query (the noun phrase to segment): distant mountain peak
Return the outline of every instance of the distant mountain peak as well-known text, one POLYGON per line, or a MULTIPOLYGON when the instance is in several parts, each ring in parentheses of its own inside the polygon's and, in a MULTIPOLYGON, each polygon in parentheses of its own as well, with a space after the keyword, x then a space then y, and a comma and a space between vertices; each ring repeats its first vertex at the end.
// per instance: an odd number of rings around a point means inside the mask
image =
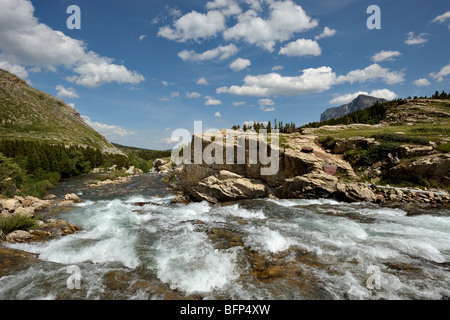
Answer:
POLYGON ((377 102, 383 102, 388 101, 382 98, 378 98, 362 94, 357 97, 351 102, 337 107, 330 108, 321 114, 321 118, 320 121, 324 121, 332 119, 336 119, 344 116, 355 111, 362 110, 370 107, 377 102))

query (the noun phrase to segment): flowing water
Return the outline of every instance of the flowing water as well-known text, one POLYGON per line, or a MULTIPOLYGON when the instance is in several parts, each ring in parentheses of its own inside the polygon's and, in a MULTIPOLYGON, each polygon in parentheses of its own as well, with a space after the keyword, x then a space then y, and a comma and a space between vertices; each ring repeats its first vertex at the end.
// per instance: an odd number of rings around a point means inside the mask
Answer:
POLYGON ((159 175, 148 174, 135 178, 129 183, 95 189, 83 188, 83 181, 73 180, 59 185, 55 193, 78 192, 83 201, 71 210, 56 210, 46 213, 82 227, 81 232, 44 243, 28 244, 9 244, 8 247, 38 254, 37 260, 20 268, 11 268, 9 273, 0 278, 0 299, 182 299, 186 298, 215 299, 448 299, 450 295, 450 212, 445 210, 422 210, 426 213, 410 215, 403 208, 391 208, 365 203, 346 204, 330 200, 255 200, 213 205, 207 203, 171 204, 174 195, 166 191, 159 175), (70 289, 74 265, 79 272, 79 287, 70 289))

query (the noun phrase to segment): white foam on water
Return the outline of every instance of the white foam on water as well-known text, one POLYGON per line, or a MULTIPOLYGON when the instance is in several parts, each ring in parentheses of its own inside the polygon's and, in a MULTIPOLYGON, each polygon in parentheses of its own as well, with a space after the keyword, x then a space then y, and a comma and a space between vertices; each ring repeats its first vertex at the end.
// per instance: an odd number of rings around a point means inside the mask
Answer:
POLYGON ((340 202, 334 200, 328 199, 266 199, 263 201, 267 201, 275 203, 281 206, 288 207, 300 206, 317 205, 329 204, 336 205, 340 204, 340 202))
POLYGON ((379 219, 386 218, 389 220, 389 218, 394 218, 394 219, 391 220, 394 220, 399 217, 405 217, 408 213, 401 209, 383 208, 379 207, 381 208, 361 208, 356 210, 356 212, 364 216, 370 216, 375 217, 379 219))
MULTIPOLYGON (((217 226, 231 229, 243 235, 244 245, 261 252, 276 253, 297 247, 316 254, 316 259, 328 267, 310 268, 323 287, 334 299, 440 299, 444 296, 450 296, 450 281, 448 270, 437 264, 450 261, 450 217, 431 215, 407 216, 405 211, 366 204, 345 204, 330 200, 266 200, 283 207, 278 209, 292 213, 282 217, 274 213, 278 206, 258 206, 258 210, 247 209, 235 204, 227 206, 212 206, 206 202, 194 203, 185 206, 170 204, 170 198, 131 196, 123 199, 88 201, 75 205, 75 209, 61 218, 82 227, 83 231, 45 243, 33 244, 10 244, 6 246, 40 254, 40 260, 58 262, 56 269, 43 271, 35 268, 20 272, 15 276, 7 276, 0 279, 0 299, 9 296, 20 299, 47 298, 58 298, 57 283, 47 290, 49 279, 64 282, 67 276, 60 264, 81 266, 84 280, 89 286, 83 294, 89 299, 100 298, 106 289, 102 283, 102 275, 112 268, 135 268, 143 263, 162 281, 188 294, 201 293, 212 300, 218 293, 238 299, 280 298, 289 293, 275 290, 270 285, 246 277, 248 265, 243 248, 217 249, 203 230, 217 226), (381 267, 381 289, 375 292, 366 287, 366 280, 371 275, 365 272, 369 264, 381 267), (405 271, 388 268, 388 263, 413 264, 419 271, 405 271), (148 204, 137 208, 136 202, 153 202, 161 205, 148 204), (236 217, 246 220, 244 224, 238 223, 236 217), (322 208, 327 213, 333 211, 336 215, 323 214, 322 208)), ((129 292, 128 299, 161 299, 158 295, 150 296, 144 291, 129 292)), ((50 268, 51 264, 41 262, 50 268)))
POLYGON ((254 249, 261 251, 267 251, 273 253, 281 252, 287 250, 295 242, 289 238, 282 235, 279 231, 270 229, 265 226, 260 227, 258 226, 251 226, 246 228, 246 232, 250 235, 244 238, 245 245, 248 245, 254 249))
POLYGON ((233 205, 220 207, 219 208, 215 208, 212 213, 214 214, 223 215, 229 215, 240 218, 249 219, 258 219, 262 220, 267 218, 263 211, 261 210, 250 210, 240 207, 238 203, 233 205))
POLYGON ((183 230, 177 230, 177 233, 161 238, 156 247, 157 273, 158 278, 162 281, 170 284, 173 289, 177 288, 184 291, 188 294, 199 292, 205 293, 220 289, 233 282, 240 276, 237 267, 237 249, 221 250, 216 249, 210 244, 206 235, 202 233, 193 231, 193 227, 187 222, 183 230))
MULTIPOLYGON (((413 217, 403 217, 392 222, 386 222, 382 221, 372 224, 366 226, 367 232, 371 235, 370 239, 373 245, 392 249, 404 254, 414 257, 421 257, 439 263, 448 262, 450 259, 450 227, 446 230, 440 225, 434 225, 438 222, 422 221, 422 218, 418 220, 413 217)), ((428 216, 429 221, 436 217, 428 216)))

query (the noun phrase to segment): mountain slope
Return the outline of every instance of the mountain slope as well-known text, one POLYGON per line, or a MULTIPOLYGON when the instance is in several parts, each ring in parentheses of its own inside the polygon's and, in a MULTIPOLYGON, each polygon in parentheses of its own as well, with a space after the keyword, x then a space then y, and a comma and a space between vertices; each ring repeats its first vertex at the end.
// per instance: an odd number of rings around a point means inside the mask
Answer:
POLYGON ((326 120, 339 118, 348 114, 352 112, 365 109, 371 106, 377 102, 385 102, 386 100, 381 98, 377 98, 365 95, 360 95, 348 104, 345 104, 339 107, 331 108, 327 109, 326 111, 321 114, 321 121, 326 121, 326 120))
POLYGON ((66 145, 70 145, 91 146, 107 153, 122 153, 115 147, 104 137, 86 124, 76 110, 62 101, 51 96, 28 85, 25 81, 10 73, 4 70, 0 69, 0 138, 8 138, 32 140, 42 140, 54 143, 62 143, 66 145))

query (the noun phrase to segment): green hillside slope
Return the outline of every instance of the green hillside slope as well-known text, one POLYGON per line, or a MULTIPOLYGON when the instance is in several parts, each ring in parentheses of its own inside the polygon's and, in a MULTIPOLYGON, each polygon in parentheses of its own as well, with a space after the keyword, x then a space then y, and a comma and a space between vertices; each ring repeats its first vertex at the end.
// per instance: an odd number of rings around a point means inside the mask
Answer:
POLYGON ((90 146, 108 153, 121 153, 108 140, 86 124, 76 110, 66 104, 61 100, 55 98, 48 94, 31 87, 27 83, 16 76, 4 70, 0 69, 0 138, 9 138, 31 140, 42 140, 53 143, 60 143, 68 145, 90 146))

